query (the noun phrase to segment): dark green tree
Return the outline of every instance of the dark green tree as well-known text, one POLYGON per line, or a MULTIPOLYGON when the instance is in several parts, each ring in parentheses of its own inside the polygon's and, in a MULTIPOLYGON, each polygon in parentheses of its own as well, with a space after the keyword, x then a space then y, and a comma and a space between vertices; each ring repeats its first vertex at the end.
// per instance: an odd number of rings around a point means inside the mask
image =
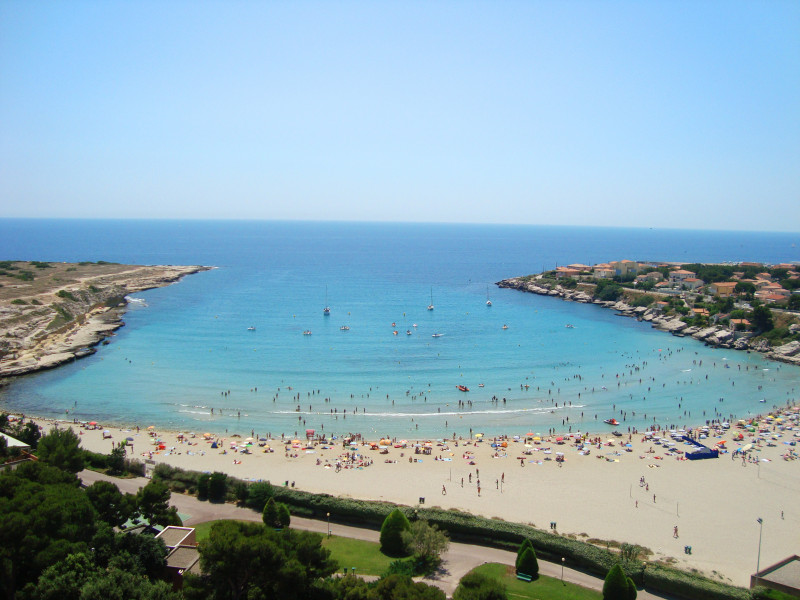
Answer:
POLYGON ((197 483, 197 495, 199 500, 204 500, 208 499, 209 491, 209 486, 211 475, 207 473, 202 473, 198 476, 197 483))
POLYGON ((86 488, 86 494, 101 519, 113 527, 118 527, 127 521, 132 515, 135 509, 135 497, 129 494, 122 494, 116 485, 103 479, 86 488))
POLYGON ((108 468, 111 475, 119 475, 123 473, 125 468, 125 462, 126 452, 125 447, 121 445, 118 445, 113 448, 108 456, 107 461, 108 468))
POLYGON ((233 487, 233 493, 236 500, 238 506, 245 506, 248 500, 249 490, 247 484, 241 481, 237 481, 233 487))
POLYGON ((68 472, 76 473, 84 468, 84 459, 83 452, 80 448, 80 441, 77 435, 70 429, 59 429, 55 428, 39 440, 38 447, 38 456, 41 461, 68 472))
POLYGON ((628 600, 629 594, 629 589, 628 579, 619 564, 615 564, 609 571, 605 579, 603 587, 603 600, 628 600))
POLYGON ((438 588, 426 584, 422 582, 414 582, 411 577, 405 575, 393 574, 379 580, 371 591, 369 598, 376 600, 445 600, 446 597, 443 591, 438 588))
POLYGON ((263 511, 264 508, 268 499, 274 495, 274 490, 269 482, 257 482, 250 485, 249 484, 246 505, 251 508, 260 512, 263 511))
POLYGON ((525 538, 520 545, 518 550, 516 559, 515 564, 515 568, 518 573, 520 571, 519 566, 521 556, 525 549, 530 548, 532 549, 533 547, 532 541, 528 538, 525 538))
POLYGON ((220 503, 225 501, 227 489, 226 487, 227 483, 227 475, 219 472, 214 472, 210 477, 208 483, 208 498, 210 502, 220 503))
POLYGON ((180 525, 181 523, 175 508, 169 506, 169 501, 171 494, 169 489, 165 483, 153 480, 139 490, 136 496, 136 505, 139 516, 152 525, 180 525))
POLYGON ((453 600, 507 600, 508 596, 506 588, 502 582, 498 580, 479 573, 471 572, 464 576, 460 581, 453 595, 453 600))
POLYGON ((528 547, 523 551, 518 560, 517 567, 517 572, 529 575, 533 578, 537 578, 539 569, 538 562, 534 549, 532 547, 528 547))
POLYGON ((761 305, 753 308, 751 316, 751 321, 758 332, 767 332, 773 329, 774 326, 772 314, 771 310, 765 306, 761 305))
POLYGON ((277 520, 280 527, 283 528, 289 527, 291 521, 291 517, 290 512, 287 505, 283 503, 279 503, 277 507, 277 520))
POLYGON ((627 600, 636 600, 638 593, 635 583, 632 578, 628 577, 627 579, 628 585, 628 591, 627 600))
POLYGON ((274 498, 269 498, 267 501, 262 514, 262 519, 266 527, 274 528, 280 526, 278 519, 278 508, 274 498))
POLYGON ((41 433, 37 424, 29 420, 27 423, 22 424, 18 424, 9 430, 8 434, 28 445, 33 449, 36 449, 41 438, 41 433))
POLYGON ((79 487, 77 478, 73 475, 42 463, 27 463, 14 470, 0 472, 0 571, 0 594, 10 599, 26 584, 35 582, 45 568, 66 558, 69 554, 87 552, 89 548, 87 543, 95 533, 96 514, 87 496, 79 487))
POLYGON ((146 577, 119 567, 112 567, 101 576, 90 579, 83 587, 81 591, 81 600, 181 600, 181 594, 172 591, 172 587, 164 581, 151 581, 146 577))
POLYGON ((407 555, 405 544, 402 537, 402 532, 411 530, 410 522, 403 512, 399 509, 394 509, 385 519, 381 527, 380 536, 381 551, 390 556, 403 556, 407 555))
POLYGON ((286 529, 280 533, 259 524, 231 521, 221 521, 214 524, 208 538, 200 543, 201 568, 207 575, 207 585, 217 600, 236 600, 243 598, 279 597, 286 600, 290 600, 313 597, 320 578, 326 577, 336 570, 336 563, 331 561, 329 551, 321 547, 322 535, 286 529))
POLYGON ((94 562, 92 557, 86 553, 69 554, 65 558, 44 570, 35 583, 28 584, 22 594, 23 597, 41 600, 81 600, 81 588, 91 579, 101 574, 101 570, 94 562))

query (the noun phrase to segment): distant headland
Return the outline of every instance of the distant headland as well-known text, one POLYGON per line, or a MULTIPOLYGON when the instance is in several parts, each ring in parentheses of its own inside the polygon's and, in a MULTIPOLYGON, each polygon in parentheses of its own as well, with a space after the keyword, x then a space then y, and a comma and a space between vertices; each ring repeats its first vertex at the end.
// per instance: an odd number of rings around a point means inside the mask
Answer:
POLYGON ((791 263, 772 265, 748 262, 717 264, 637 262, 629 259, 594 265, 572 264, 537 274, 497 281, 498 286, 585 303, 593 303, 615 310, 620 315, 650 322, 655 327, 678 336, 690 336, 710 345, 741 350, 756 350, 775 360, 800 366, 800 265, 791 263))
POLYGON ((52 368, 69 361, 94 353, 96 345, 124 325, 122 318, 132 293, 169 285, 187 275, 211 269, 204 266, 155 266, 125 265, 101 261, 95 262, 65 263, 34 261, 0 261, 0 378, 25 374, 52 368))

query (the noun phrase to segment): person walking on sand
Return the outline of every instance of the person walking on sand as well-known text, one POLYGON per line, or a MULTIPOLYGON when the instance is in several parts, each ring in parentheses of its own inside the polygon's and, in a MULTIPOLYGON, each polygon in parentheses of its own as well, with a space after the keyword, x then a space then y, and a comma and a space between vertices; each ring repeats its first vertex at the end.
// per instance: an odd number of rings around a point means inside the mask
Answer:
POLYGON ((442 488, 442 495, 446 495, 447 493, 445 485, 443 483, 442 488))
POLYGON ((678 527, 679 526, 675 525, 673 531, 673 537, 677 539, 679 537, 678 532, 678 527))

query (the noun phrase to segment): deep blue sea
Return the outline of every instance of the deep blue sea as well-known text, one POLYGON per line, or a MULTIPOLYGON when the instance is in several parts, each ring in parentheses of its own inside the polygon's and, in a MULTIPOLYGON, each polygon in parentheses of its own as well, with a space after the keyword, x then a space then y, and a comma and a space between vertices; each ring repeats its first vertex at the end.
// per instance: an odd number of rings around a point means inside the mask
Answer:
POLYGON ((309 428, 333 434, 349 432, 419 438, 457 435, 561 431, 605 431, 602 419, 615 416, 627 426, 697 424, 718 415, 744 417, 796 398, 800 371, 753 354, 708 348, 690 339, 673 337, 608 310, 494 287, 495 281, 575 262, 590 264, 617 259, 715 262, 748 260, 773 263, 800 261, 800 234, 526 226, 237 221, 0 220, 0 258, 51 261, 102 260, 135 264, 210 264, 218 268, 185 278, 178 284, 137 294, 147 305, 132 304, 117 335, 93 356, 55 370, 22 378, 0 390, 0 410, 38 415, 207 431, 291 433, 309 428), (322 315, 327 302, 332 314, 322 315))

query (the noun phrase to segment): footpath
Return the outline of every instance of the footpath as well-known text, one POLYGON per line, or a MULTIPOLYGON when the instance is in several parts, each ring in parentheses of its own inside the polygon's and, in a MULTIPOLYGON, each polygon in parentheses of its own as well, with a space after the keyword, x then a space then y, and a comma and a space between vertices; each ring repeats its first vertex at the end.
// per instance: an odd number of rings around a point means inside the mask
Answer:
MULTIPOLYGON (((462 577, 477 566, 486 563, 497 563, 511 565, 515 563, 516 553, 483 546, 451 542, 448 550, 442 557, 442 563, 438 572, 421 580, 426 583, 437 586, 451 597, 462 577)), ((186 527, 213 520, 228 519, 261 522, 261 514, 251 509, 228 504, 218 504, 199 500, 195 497, 172 493, 170 502, 179 512, 186 527)), ((103 480, 112 482, 124 493, 134 494, 150 481, 145 478, 120 479, 84 469, 78 475, 84 485, 90 485, 96 481, 103 480)), ((330 523, 332 535, 374 542, 379 542, 379 531, 370 528, 330 523)), ((564 565, 562 580, 588 588, 601 591, 605 580, 564 565)), ((327 535, 329 522, 292 516, 291 526, 297 529, 317 532, 327 535)), ((555 578, 562 578, 562 565, 539 559, 540 574, 555 578)), ((644 590, 638 590, 637 600, 676 600, 674 597, 644 590)))

